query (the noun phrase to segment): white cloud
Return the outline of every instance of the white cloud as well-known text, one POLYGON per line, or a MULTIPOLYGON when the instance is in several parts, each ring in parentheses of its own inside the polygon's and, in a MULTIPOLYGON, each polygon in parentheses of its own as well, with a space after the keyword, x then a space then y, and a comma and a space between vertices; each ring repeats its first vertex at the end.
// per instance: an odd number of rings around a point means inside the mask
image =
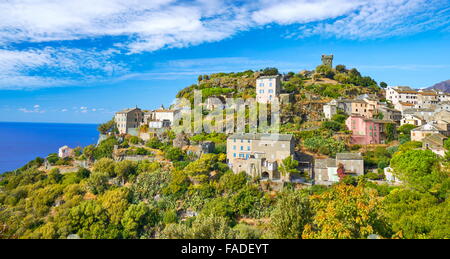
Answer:
POLYGON ((62 112, 68 112, 68 109, 65 108, 60 111, 62 112))
POLYGON ((79 82, 93 82, 123 75, 129 72, 126 65, 116 61, 114 57, 118 55, 138 53, 166 48, 176 48, 223 40, 243 31, 258 27, 274 24, 285 25, 297 25, 287 27, 287 37, 306 37, 312 35, 332 36, 356 39, 375 38, 402 35, 435 29, 448 30, 450 25, 450 8, 447 0, 251 0, 243 1, 221 0, 193 0, 189 1, 169 0, 67 0, 63 1, 51 0, 11 0, 0 2, 0 89, 8 89, 46 87, 70 85, 79 82), (104 49, 90 48, 86 49, 72 48, 72 40, 95 39, 108 36, 112 44, 104 49), (18 49, 13 47, 18 43, 31 43, 34 48, 18 49), (49 42, 59 42, 47 48, 49 42))
POLYGON ((18 110, 24 113, 45 113, 45 110, 41 110, 39 105, 34 105, 33 108, 34 109, 20 108, 18 110))

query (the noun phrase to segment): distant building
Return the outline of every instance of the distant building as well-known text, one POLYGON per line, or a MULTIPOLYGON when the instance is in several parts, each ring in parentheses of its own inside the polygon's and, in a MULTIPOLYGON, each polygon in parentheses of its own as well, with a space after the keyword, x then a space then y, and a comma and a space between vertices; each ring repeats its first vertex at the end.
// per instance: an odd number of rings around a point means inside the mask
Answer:
POLYGON ((409 124, 416 126, 420 126, 426 124, 426 120, 419 116, 414 114, 405 114, 401 120, 401 121, 400 125, 409 124))
POLYGON ((62 158, 66 158, 71 157, 74 155, 73 149, 72 149, 67 146, 62 146, 64 147, 60 147, 58 151, 58 157, 62 158))
POLYGON ((423 138, 422 143, 423 141, 423 146, 421 146, 425 149, 428 149, 437 154, 441 156, 445 156, 446 149, 444 147, 444 143, 448 138, 448 137, 443 135, 443 134, 438 133, 436 134, 432 134, 427 136, 423 138))
POLYGON ((395 109, 389 108, 385 106, 380 106, 378 109, 378 113, 383 114, 382 119, 387 120, 391 120, 399 124, 402 119, 402 113, 399 111, 395 109))
POLYGON ((426 137, 431 135, 436 134, 448 135, 448 125, 439 124, 435 123, 428 123, 426 124, 421 126, 417 128, 411 130, 411 140, 414 141, 421 141, 426 137))
POLYGON ((435 91, 429 90, 419 90, 418 92, 417 99, 417 103, 416 107, 419 108, 430 108, 435 107, 435 105, 439 103, 439 100, 438 95, 435 91))
POLYGON ((256 99, 258 103, 269 103, 273 102, 276 97, 277 99, 281 91, 281 80, 279 75, 275 75, 277 76, 262 76, 257 79, 256 80, 256 99))
POLYGON ((333 66, 333 60, 334 56, 332 55, 324 55, 326 54, 322 55, 321 59, 322 61, 322 65, 328 66, 328 67, 332 68, 333 66))
POLYGON ((315 184, 329 185, 333 183, 338 182, 340 179, 338 175, 338 168, 341 166, 343 169, 345 174, 348 175, 358 176, 364 174, 364 162, 361 154, 357 153, 336 153, 336 159, 332 158, 320 159, 316 159, 314 163, 314 178, 315 184))
POLYGON ((386 99, 392 102, 394 105, 398 103, 407 103, 415 105, 418 103, 418 91, 406 86, 397 86, 393 87, 390 87, 386 88, 386 99))
POLYGON ((234 134, 228 137, 227 142, 227 157, 228 163, 233 172, 238 173, 244 171, 252 177, 259 177, 264 179, 289 181, 289 175, 282 176, 278 167, 284 159, 294 154, 294 139, 292 135, 286 134, 278 134, 244 133, 242 134, 234 134))
POLYGON ((351 140, 350 139, 351 144, 358 144, 362 145, 373 144, 381 144, 385 142, 386 138, 386 132, 385 128, 387 124, 391 124, 395 122, 387 120, 369 119, 364 117, 360 115, 352 115, 347 118, 346 123, 347 128, 352 131, 351 140))
POLYGON ((163 105, 161 105, 160 109, 154 110, 153 113, 153 120, 158 121, 162 121, 166 120, 170 121, 170 125, 173 125, 177 111, 178 110, 165 109, 163 105))
POLYGON ((140 109, 136 107, 131 109, 126 109, 115 114, 115 120, 118 130, 120 134, 126 134, 130 132, 130 129, 137 129, 144 121, 144 112, 140 109))
POLYGON ((393 172, 393 169, 391 167, 387 167, 385 168, 384 169, 384 173, 386 181, 390 183, 395 183, 397 184, 402 182, 397 178, 393 172))

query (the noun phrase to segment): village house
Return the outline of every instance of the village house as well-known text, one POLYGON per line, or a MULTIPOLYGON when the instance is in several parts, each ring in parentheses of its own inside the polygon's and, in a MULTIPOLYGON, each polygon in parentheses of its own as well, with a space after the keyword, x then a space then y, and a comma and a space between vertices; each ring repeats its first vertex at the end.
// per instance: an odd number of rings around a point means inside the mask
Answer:
POLYGON ((411 109, 415 107, 415 104, 411 103, 403 102, 398 102, 394 104, 394 107, 395 109, 400 111, 403 112, 408 109, 411 109))
POLYGON ((381 144, 385 142, 386 138, 386 132, 385 128, 387 124, 391 124, 395 122, 387 120, 369 119, 364 117, 360 115, 352 115, 347 118, 346 123, 347 128, 353 132, 350 139, 350 143, 353 144, 367 145, 370 144, 381 144))
POLYGON ((269 103, 273 102, 276 97, 277 99, 281 91, 281 80, 279 75, 274 75, 276 76, 260 76, 260 77, 256 79, 256 99, 258 103, 269 103))
POLYGON ((426 120, 419 116, 414 114, 405 114, 401 120, 400 125, 409 124, 416 126, 420 126, 426 124, 426 120))
POLYGON ((127 134, 134 130, 131 129, 135 129, 134 132, 144 121, 144 112, 140 109, 136 107, 136 108, 127 109, 117 112, 114 119, 118 130, 120 134, 127 134))
POLYGON ((166 120, 170 122, 170 126, 173 125, 177 111, 178 110, 165 109, 163 105, 160 105, 162 106, 158 109, 153 111, 153 115, 152 120, 157 121, 164 121, 166 120))
POLYGON ((397 86, 393 87, 390 87, 386 88, 386 99, 390 101, 394 105, 398 103, 407 103, 415 105, 418 103, 418 91, 406 86, 397 86))
POLYGON ((339 181, 338 168, 341 167, 345 175, 358 176, 364 174, 364 162, 362 157, 360 153, 338 153, 335 158, 316 159, 314 162, 314 169, 313 176, 315 184, 328 185, 339 181))
POLYGON ((417 103, 416 108, 434 108, 436 104, 440 103, 439 102, 438 96, 436 92, 435 91, 427 90, 419 90, 418 92, 417 99, 417 103))
POLYGON ((443 101, 441 102, 436 105, 436 112, 443 111, 443 110, 448 111, 450 111, 450 101, 443 101))
POLYGON ((435 113, 431 116, 430 117, 430 121, 445 121, 449 122, 450 120, 450 111, 442 110, 435 113))
POLYGON ((382 114, 382 119, 387 120, 391 120, 399 124, 402 118, 402 113, 399 111, 395 109, 390 108, 386 106, 379 106, 378 111, 379 114, 382 114))
POLYGON ((228 137, 227 142, 227 156, 228 164, 233 171, 233 172, 238 173, 244 171, 252 177, 258 177, 262 179, 289 181, 289 175, 282 175, 279 169, 280 165, 284 159, 294 154, 294 139, 292 135, 288 134, 273 134, 251 133, 243 133, 241 134, 234 134, 228 137))
POLYGON ((61 158, 65 158, 72 157, 74 154, 73 149, 72 149, 67 146, 62 146, 64 147, 60 147, 58 151, 58 157, 61 158))
POLYGON ((374 114, 378 113, 374 104, 370 104, 364 100, 353 100, 352 104, 351 102, 352 111, 351 109, 351 114, 354 114, 362 116, 366 118, 373 118, 374 114))
POLYGON ((421 141, 426 137, 433 134, 442 134, 446 136, 448 135, 449 131, 449 125, 442 121, 434 123, 432 122, 423 125, 419 127, 412 130, 411 131, 411 140, 414 141, 421 141))
POLYGON ((423 145, 423 149, 428 149, 437 154, 441 156, 445 156, 446 151, 444 147, 444 143, 448 138, 448 137, 443 135, 443 134, 438 133, 436 134, 432 134, 425 137, 422 141, 423 145))
POLYGON ((429 121, 433 120, 433 117, 435 113, 435 111, 434 109, 424 108, 411 108, 404 110, 402 113, 403 116, 409 115, 413 115, 418 116, 428 122, 429 121))

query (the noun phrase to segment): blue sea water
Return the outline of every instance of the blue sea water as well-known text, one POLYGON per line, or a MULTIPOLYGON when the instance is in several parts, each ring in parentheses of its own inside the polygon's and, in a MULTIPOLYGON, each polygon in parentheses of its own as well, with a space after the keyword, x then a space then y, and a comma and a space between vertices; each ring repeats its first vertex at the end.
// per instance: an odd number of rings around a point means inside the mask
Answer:
POLYGON ((31 160, 37 157, 45 157, 49 154, 58 152, 59 147, 66 145, 73 148, 77 146, 85 146, 96 143, 99 135, 96 124, 71 124, 49 123, 29 123, 7 122, 0 122, 0 174, 4 172, 16 169, 21 167, 31 160))

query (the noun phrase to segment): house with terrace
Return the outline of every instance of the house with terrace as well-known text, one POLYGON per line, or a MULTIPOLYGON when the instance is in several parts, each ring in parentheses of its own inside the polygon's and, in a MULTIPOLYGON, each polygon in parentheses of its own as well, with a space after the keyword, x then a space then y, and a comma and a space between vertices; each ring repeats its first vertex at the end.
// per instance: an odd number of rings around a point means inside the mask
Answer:
POLYGON ((260 178, 264 180, 281 181, 290 181, 290 175, 283 175, 280 170, 280 166, 283 160, 288 157, 294 155, 294 149, 295 145, 293 136, 289 134, 274 134, 252 133, 240 133, 230 135, 227 140, 227 159, 229 167, 236 173, 244 171, 249 175, 256 178, 260 178))

